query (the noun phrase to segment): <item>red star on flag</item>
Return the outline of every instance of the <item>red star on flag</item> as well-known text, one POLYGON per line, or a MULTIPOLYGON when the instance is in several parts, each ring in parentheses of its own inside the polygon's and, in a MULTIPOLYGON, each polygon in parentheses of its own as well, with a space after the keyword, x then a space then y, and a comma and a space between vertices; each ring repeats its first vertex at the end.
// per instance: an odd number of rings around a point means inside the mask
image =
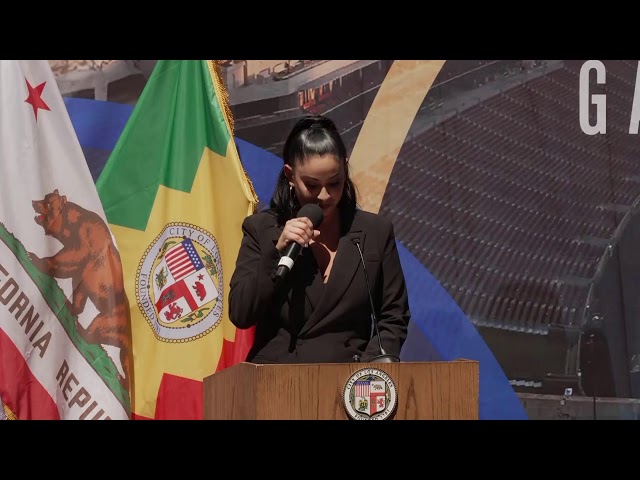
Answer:
POLYGON ((25 102, 31 104, 33 108, 34 114, 37 122, 38 109, 41 109, 50 111, 50 109, 41 97, 42 92, 45 86, 46 82, 44 82, 34 88, 30 85, 29 81, 25 78, 29 92, 29 95, 25 102))

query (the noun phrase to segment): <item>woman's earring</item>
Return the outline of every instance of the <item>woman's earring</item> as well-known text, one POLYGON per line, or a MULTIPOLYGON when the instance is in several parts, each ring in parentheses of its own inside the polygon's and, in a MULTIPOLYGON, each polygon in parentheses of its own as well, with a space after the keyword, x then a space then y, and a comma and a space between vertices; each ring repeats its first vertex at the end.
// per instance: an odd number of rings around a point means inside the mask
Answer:
POLYGON ((291 186, 290 184, 290 192, 289 201, 290 207, 293 211, 294 210, 298 207, 296 207, 297 200, 295 195, 295 191, 292 184, 291 186))

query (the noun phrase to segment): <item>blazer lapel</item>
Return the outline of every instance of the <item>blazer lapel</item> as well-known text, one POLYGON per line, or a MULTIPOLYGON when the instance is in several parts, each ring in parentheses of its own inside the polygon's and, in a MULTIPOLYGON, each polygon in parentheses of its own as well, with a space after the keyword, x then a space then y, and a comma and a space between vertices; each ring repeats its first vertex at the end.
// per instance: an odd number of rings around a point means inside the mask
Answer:
POLYGON ((324 291, 324 287, 322 275, 317 272, 317 265, 313 256, 313 252, 309 249, 305 249, 304 253, 308 258, 309 269, 314 270, 314 274, 312 282, 305 290, 306 297, 313 312, 316 309, 322 298, 324 291))
POLYGON ((334 309, 348 288, 361 262, 360 255, 354 242, 357 240, 360 244, 362 250, 365 240, 365 236, 354 220, 351 230, 339 240, 338 246, 328 281, 324 288, 324 293, 310 317, 301 329, 300 334, 304 334, 317 323, 325 317, 334 309))

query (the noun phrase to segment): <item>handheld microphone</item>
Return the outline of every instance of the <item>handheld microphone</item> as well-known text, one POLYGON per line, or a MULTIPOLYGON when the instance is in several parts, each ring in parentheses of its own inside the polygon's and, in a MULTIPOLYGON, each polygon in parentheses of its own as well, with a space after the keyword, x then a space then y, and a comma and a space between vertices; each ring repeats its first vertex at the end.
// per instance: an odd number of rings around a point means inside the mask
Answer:
POLYGON ((400 358, 391 354, 387 354, 382 346, 377 317, 375 313, 375 308, 372 295, 365 262, 362 253, 359 242, 359 238, 352 238, 352 240, 359 252, 363 267, 367 290, 369 298, 371 313, 371 317, 375 330, 378 342, 378 346, 380 354, 371 360, 372 363, 391 363, 400 362, 400 358))
MULTIPOLYGON (((297 242, 291 242, 278 263, 278 268, 276 272, 276 280, 279 281, 283 280, 292 268, 295 260, 303 247, 297 242)), ((306 204, 299 210, 297 218, 306 217, 310 219, 315 230, 322 222, 325 215, 322 210, 317 204, 306 204)))

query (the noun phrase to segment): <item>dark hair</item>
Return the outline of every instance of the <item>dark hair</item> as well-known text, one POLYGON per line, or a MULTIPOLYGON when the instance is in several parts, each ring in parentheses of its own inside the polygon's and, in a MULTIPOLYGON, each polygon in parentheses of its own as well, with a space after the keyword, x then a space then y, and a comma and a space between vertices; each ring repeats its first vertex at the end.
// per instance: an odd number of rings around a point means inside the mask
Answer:
MULTIPOLYGON (((308 157, 314 155, 334 155, 341 161, 345 175, 344 191, 338 206, 341 217, 343 229, 348 228, 352 219, 357 206, 357 201, 355 187, 349 175, 346 147, 333 121, 326 117, 319 116, 305 116, 294 125, 285 142, 283 150, 283 159, 285 164, 294 167, 294 163, 303 161, 308 157)), ((285 174, 283 166, 277 181, 275 190, 270 203, 270 208, 276 212, 279 224, 283 224, 289 219, 295 217, 301 206, 296 197, 292 196, 290 186, 285 174)))

